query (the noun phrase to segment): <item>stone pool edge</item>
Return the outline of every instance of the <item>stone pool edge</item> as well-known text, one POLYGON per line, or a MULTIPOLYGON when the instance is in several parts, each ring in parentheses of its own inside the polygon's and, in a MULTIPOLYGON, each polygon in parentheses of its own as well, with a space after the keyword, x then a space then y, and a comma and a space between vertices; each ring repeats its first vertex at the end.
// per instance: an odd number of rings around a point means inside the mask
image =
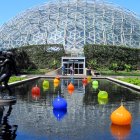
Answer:
POLYGON ((104 78, 107 79, 111 81, 119 84, 126 87, 133 89, 137 91, 140 91, 140 86, 139 86, 125 82, 114 78, 108 77, 104 78))
POLYGON ((27 82, 37 79, 41 78, 39 77, 41 76, 37 76, 35 77, 29 78, 19 81, 14 82, 7 84, 11 87, 17 85, 23 84, 23 83, 27 82))
MULTIPOLYGON (((109 77, 92 77, 92 79, 106 79, 113 82, 117 83, 121 85, 135 90, 140 92, 140 86, 138 86, 122 81, 115 78, 109 77)), ((12 86, 19 85, 26 82, 41 78, 53 78, 56 76, 37 76, 29 78, 23 80, 14 82, 9 84, 10 88, 12 86)), ((78 77, 80 76, 76 76, 76 78, 74 75, 74 78, 79 79, 81 79, 85 77, 84 75, 84 77, 82 76, 78 77)), ((60 78, 64 78, 64 79, 72 77, 70 76, 60 76, 60 78)))

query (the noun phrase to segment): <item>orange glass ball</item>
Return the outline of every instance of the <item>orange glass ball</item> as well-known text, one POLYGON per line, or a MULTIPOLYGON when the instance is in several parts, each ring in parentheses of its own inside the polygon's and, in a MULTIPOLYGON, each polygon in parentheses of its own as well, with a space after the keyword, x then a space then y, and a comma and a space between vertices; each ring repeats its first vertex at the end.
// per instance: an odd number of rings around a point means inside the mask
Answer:
POLYGON ((54 83, 59 83, 59 81, 56 77, 54 80, 54 83))
POLYGON ((59 83, 54 83, 54 86, 55 88, 59 86, 59 83))
POLYGON ((132 117, 130 112, 122 105, 120 107, 113 112, 112 113, 110 117, 111 120, 113 124, 120 125, 130 125, 132 120, 132 117))
POLYGON ((71 83, 70 83, 67 88, 69 90, 74 90, 74 85, 71 83))

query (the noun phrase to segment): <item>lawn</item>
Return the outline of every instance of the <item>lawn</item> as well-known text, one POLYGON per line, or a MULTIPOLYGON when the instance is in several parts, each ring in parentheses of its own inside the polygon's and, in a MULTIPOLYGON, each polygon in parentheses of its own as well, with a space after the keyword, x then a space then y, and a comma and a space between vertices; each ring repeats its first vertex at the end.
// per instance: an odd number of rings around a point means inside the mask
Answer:
POLYGON ((17 82, 15 81, 20 81, 28 78, 25 77, 13 76, 11 78, 10 76, 9 83, 17 82))
POLYGON ((118 78, 119 80, 129 83, 139 86, 140 86, 140 78, 136 77, 137 78, 118 78))
POLYGON ((128 71, 117 71, 117 72, 110 70, 105 70, 107 71, 102 70, 100 73, 102 74, 100 75, 111 76, 140 76, 140 70, 127 72, 128 71))

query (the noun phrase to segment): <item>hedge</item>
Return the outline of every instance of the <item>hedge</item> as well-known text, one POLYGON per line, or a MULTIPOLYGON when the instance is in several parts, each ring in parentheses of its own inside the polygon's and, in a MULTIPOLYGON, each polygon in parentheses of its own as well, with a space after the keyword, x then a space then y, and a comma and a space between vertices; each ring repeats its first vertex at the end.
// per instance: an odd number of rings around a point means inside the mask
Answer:
POLYGON ((51 45, 49 44, 45 44, 43 45, 32 45, 16 48, 9 50, 12 51, 14 53, 17 66, 17 67, 19 70, 26 69, 30 70, 31 69, 36 69, 41 68, 39 69, 46 68, 55 68, 60 67, 61 63, 61 57, 65 55, 65 51, 64 50, 63 45, 55 44, 51 45))
POLYGON ((132 66, 132 69, 135 70, 140 68, 140 49, 135 48, 131 48, 122 46, 118 46, 102 45, 91 45, 89 44, 84 46, 84 52, 86 59, 86 63, 87 67, 90 67, 96 69, 112 69, 110 68, 114 65, 112 64, 117 64, 118 69, 116 70, 124 70, 126 65, 127 67, 128 65, 132 66))

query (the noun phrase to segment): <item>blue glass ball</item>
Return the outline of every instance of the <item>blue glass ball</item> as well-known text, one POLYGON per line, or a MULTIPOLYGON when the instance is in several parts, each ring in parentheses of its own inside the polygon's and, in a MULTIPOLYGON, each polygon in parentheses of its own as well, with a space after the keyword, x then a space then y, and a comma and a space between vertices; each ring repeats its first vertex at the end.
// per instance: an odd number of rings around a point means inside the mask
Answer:
POLYGON ((67 107, 67 103, 65 99, 60 97, 59 95, 58 97, 54 99, 53 104, 53 108, 56 109, 66 109, 67 107))
POLYGON ((62 120, 67 113, 67 109, 53 109, 53 113, 55 117, 56 117, 58 121, 62 120))

